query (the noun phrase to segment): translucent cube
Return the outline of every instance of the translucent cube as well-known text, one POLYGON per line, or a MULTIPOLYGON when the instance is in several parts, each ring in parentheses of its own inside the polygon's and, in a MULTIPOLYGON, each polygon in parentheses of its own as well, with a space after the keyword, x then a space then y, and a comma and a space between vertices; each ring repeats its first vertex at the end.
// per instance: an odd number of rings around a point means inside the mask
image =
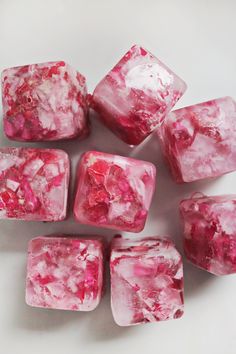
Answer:
POLYGON ((164 64, 149 52, 140 46, 134 45, 122 58, 115 66, 101 81, 96 87, 93 94, 93 108, 98 112, 103 123, 125 142, 131 145, 137 145, 143 141, 164 119, 167 113, 169 112, 186 90, 186 84, 164 64))
POLYGON ((55 309, 82 311, 90 311, 96 308, 100 301, 102 295, 103 281, 103 247, 102 242, 98 239, 83 239, 76 236, 62 235, 53 235, 50 237, 37 237, 30 241, 28 251, 27 277, 26 286, 26 303, 31 306, 55 309))
POLYGON ((88 132, 86 93, 87 95, 85 78, 66 63, 62 61, 58 61, 17 67, 7 69, 2 72, 2 90, 4 122, 4 131, 7 137, 13 140, 26 141, 43 141, 68 139, 85 136, 88 132))
POLYGON ((214 196, 210 197, 204 196, 195 197, 183 200, 180 204, 180 210, 184 227, 184 248, 186 256, 193 264, 216 275, 222 275, 236 273, 236 195, 226 195, 222 196, 214 196))
POLYGON ((144 227, 150 205, 155 188, 155 182, 156 170, 154 165, 149 162, 137 160, 131 158, 94 151, 89 151, 84 154, 81 159, 78 168, 77 187, 74 206, 74 213, 76 220, 82 223, 97 226, 133 232, 140 232, 144 227))
POLYGON ((152 237, 137 239, 124 239, 120 237, 113 240, 111 248, 110 268, 111 276, 111 303, 113 315, 115 320, 118 325, 123 326, 134 325, 148 322, 152 322, 180 318, 183 314, 183 267, 181 257, 171 240, 167 238, 152 237))
POLYGON ((236 170, 236 104, 231 97, 225 97, 179 109, 172 112, 167 116, 163 124, 159 129, 159 135, 164 153, 169 163, 173 176, 177 182, 190 182, 202 179, 216 177, 232 171, 236 170))
POLYGON ((0 148, 0 218, 7 219, 16 219, 32 221, 57 221, 65 219, 67 212, 67 204, 68 188, 70 172, 70 164, 68 155, 63 150, 51 149, 23 148, 0 148))

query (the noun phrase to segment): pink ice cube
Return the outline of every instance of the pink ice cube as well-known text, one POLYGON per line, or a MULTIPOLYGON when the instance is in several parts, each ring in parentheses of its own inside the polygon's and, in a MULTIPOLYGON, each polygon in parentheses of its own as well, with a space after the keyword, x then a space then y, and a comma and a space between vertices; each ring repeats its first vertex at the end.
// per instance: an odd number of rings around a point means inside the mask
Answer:
POLYGON ((70 168, 68 155, 64 151, 55 149, 17 148, 6 147, 0 149, 0 218, 5 219, 15 219, 41 221, 57 221, 65 219, 67 211, 67 200, 70 168))
POLYGON ((184 200, 180 203, 180 210, 184 226, 184 248, 186 256, 193 264, 216 275, 222 275, 236 273, 236 195, 226 195, 222 196, 217 196, 209 197, 205 196, 195 197, 184 200))
POLYGON ((236 104, 231 97, 225 97, 172 111, 166 118, 159 130, 159 134, 164 153, 170 165, 171 170, 174 177, 177 182, 189 182, 201 179, 220 176, 226 173, 236 170, 236 104))
POLYGON ((134 232, 140 232, 144 227, 150 205, 155 188, 155 181, 156 171, 155 167, 152 163, 100 152, 93 151, 89 151, 82 156, 78 168, 78 181, 74 207, 74 216, 80 223, 103 227, 134 232))
POLYGON ((113 315, 117 324, 123 326, 133 325, 142 323, 159 321, 180 318, 183 314, 183 267, 181 257, 171 240, 167 238, 151 237, 139 239, 124 239, 120 237, 113 240, 111 247, 110 269, 111 275, 111 303, 113 315))
POLYGON ((98 239, 83 239, 76 237, 66 235, 58 236, 53 235, 50 237, 37 237, 30 241, 28 251, 28 258, 26 288, 26 303, 31 306, 55 309, 82 311, 90 311, 96 308, 100 301, 102 293, 103 281, 103 249, 102 242, 98 239))
POLYGON ((2 76, 2 94, 3 100, 4 130, 7 137, 13 140, 26 141, 43 141, 67 139, 86 135, 88 131, 87 117, 86 90, 86 83, 84 77, 63 61, 58 61, 10 68, 3 71, 2 76))
POLYGON ((105 124, 109 128, 119 137, 128 144, 132 145, 136 145, 140 143, 162 122, 166 115, 176 103, 186 90, 186 84, 164 64, 149 52, 141 47, 136 45, 131 48, 115 66, 101 81, 97 86, 93 94, 93 107, 99 114, 101 119, 105 124))

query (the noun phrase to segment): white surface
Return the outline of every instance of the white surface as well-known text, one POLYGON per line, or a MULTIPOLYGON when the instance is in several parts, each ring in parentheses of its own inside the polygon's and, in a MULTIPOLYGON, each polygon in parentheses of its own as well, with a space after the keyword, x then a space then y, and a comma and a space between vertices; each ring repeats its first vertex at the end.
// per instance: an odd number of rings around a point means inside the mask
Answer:
MULTIPOLYGON (((0 0, 0 70, 16 65, 62 59, 67 61, 80 70, 87 78, 90 91, 129 47, 135 43, 141 44, 155 54, 187 82, 188 89, 183 99, 179 102, 178 107, 225 95, 236 97, 236 47, 235 43, 236 25, 236 0, 181 0, 177 1, 139 0, 80 0, 37 0, 0 0)), ((235 304, 236 276, 217 278, 186 264, 185 269, 185 316, 179 320, 126 328, 120 328, 114 324, 110 309, 108 293, 96 311, 89 313, 63 312, 28 308, 24 302, 24 285, 27 242, 34 236, 59 231, 79 233, 99 233, 111 237, 115 232, 78 225, 70 218, 64 223, 50 224, 0 221, 0 353, 69 354, 80 353, 86 354, 151 353, 168 354, 172 353, 191 354, 236 354, 236 308, 235 304)), ((74 167, 82 151, 94 149, 136 157, 154 162, 158 169, 156 194, 143 235, 170 234, 176 241, 181 251, 181 236, 177 208, 179 200, 196 190, 209 194, 236 193, 236 174, 232 173, 217 180, 178 186, 172 181, 160 155, 157 140, 153 137, 143 145, 133 150, 119 140, 100 124, 94 121, 92 136, 83 142, 49 143, 42 146, 63 148, 71 154, 74 167)), ((0 145, 20 145, 7 141, 1 132, 0 145)))

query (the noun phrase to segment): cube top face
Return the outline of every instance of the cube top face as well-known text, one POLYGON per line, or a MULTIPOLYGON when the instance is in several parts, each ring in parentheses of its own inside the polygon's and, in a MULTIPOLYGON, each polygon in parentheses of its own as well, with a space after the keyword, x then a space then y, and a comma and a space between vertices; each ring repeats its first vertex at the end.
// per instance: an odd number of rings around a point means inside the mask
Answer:
POLYGON ((154 165, 148 162, 133 159, 94 151, 89 151, 83 155, 79 163, 77 189, 74 207, 74 214, 77 221, 86 224, 114 229, 135 232, 140 232, 144 227, 150 205, 155 188, 155 182, 156 170, 154 165))
POLYGON ((26 301, 29 306, 40 307, 56 309, 82 311, 90 311, 96 308, 101 299, 103 282, 103 249, 102 242, 94 239, 89 239, 69 238, 53 236, 54 237, 38 237, 30 241, 29 245, 28 254, 26 289, 26 301))
POLYGON ((65 219, 67 211, 67 200, 70 169, 70 165, 68 156, 64 151, 55 149, 17 148, 12 148, 0 148, 0 218, 5 219, 16 219, 32 221, 57 221, 65 219))
POLYGON ((4 131, 7 137, 13 140, 24 141, 44 141, 68 139, 80 136, 86 135, 88 130, 87 124, 86 85, 84 77, 63 61, 58 61, 17 67, 6 69, 2 72, 2 88, 4 124, 4 131))
POLYGON ((195 265, 216 275, 222 275, 236 273, 236 195, 219 196, 209 197, 205 196, 197 198, 193 198, 184 200, 180 203, 180 212, 183 220, 184 228, 184 250, 187 258, 195 265))
POLYGON ((168 115, 159 130, 159 134, 164 153, 169 162, 172 173, 177 182, 190 182, 201 179, 216 177, 229 172, 236 170, 236 104, 231 97, 224 97, 218 99, 179 109, 172 112, 168 115))
POLYGON ((183 312, 183 269, 182 260, 180 255, 175 248, 172 242, 167 238, 151 237, 149 238, 127 240, 122 238, 114 239, 111 248, 110 268, 111 274, 111 303, 113 315, 115 320, 118 325, 125 326, 178 318, 182 316, 183 312))
POLYGON ((105 77, 96 87, 93 96, 93 102, 94 108, 99 114, 102 120, 117 136, 130 145, 136 145, 142 142, 163 120, 167 114, 183 94, 186 89, 186 84, 167 67, 149 52, 136 45, 130 49, 118 63, 105 77))

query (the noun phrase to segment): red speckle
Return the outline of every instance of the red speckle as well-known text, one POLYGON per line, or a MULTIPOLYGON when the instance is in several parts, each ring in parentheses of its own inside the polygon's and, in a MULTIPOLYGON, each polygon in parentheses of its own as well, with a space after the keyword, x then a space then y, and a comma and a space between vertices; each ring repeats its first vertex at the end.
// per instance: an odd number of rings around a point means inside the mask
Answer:
POLYGON ((63 61, 60 61, 55 65, 59 67, 63 67, 67 64, 63 61))
POLYGON ((147 55, 147 51, 145 50, 141 47, 140 48, 140 52, 142 56, 143 56, 147 55))
POLYGON ((45 285, 54 281, 55 279, 55 277, 54 276, 50 274, 44 277, 41 277, 41 276, 39 273, 35 279, 37 282, 38 280, 41 285, 45 285))
POLYGON ((174 315, 174 318, 177 319, 183 316, 183 311, 181 310, 177 310, 174 315))
POLYGON ((81 303, 83 303, 85 295, 85 283, 84 281, 77 284, 77 285, 79 289, 76 293, 76 296, 80 299, 81 303))

